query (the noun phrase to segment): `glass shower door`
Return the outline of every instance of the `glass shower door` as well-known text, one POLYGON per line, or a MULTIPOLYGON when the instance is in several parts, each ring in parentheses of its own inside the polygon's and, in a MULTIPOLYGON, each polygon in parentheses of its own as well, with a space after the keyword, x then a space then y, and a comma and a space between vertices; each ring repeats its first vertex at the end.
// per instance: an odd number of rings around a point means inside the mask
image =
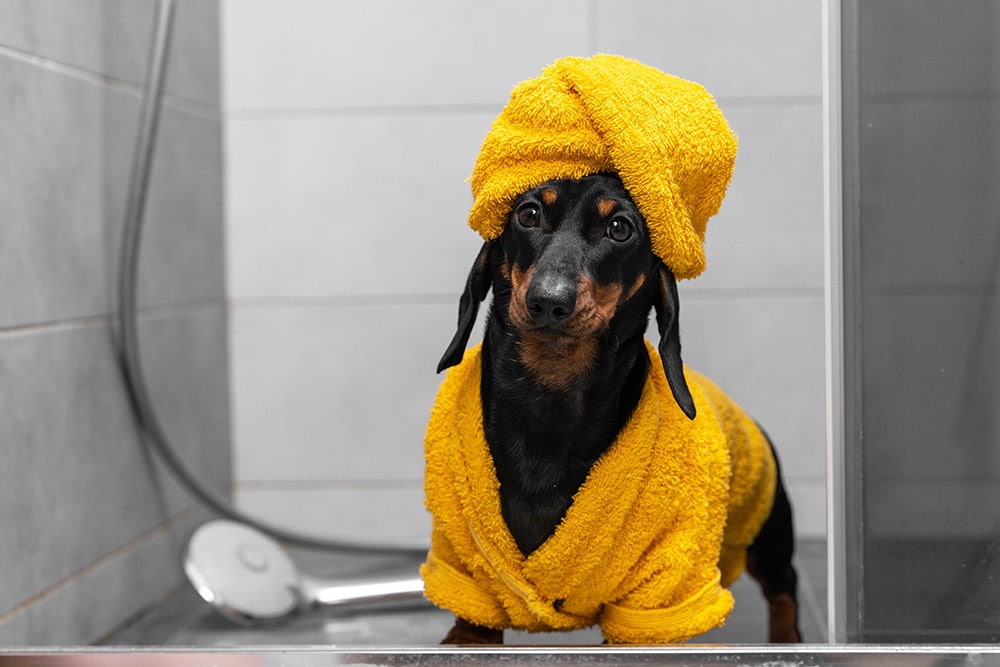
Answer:
POLYGON ((838 552, 841 640, 868 642, 990 642, 1000 640, 1000 10, 993 0, 844 0, 841 11, 843 229, 842 234, 843 436, 837 456, 843 477, 841 531, 838 552))

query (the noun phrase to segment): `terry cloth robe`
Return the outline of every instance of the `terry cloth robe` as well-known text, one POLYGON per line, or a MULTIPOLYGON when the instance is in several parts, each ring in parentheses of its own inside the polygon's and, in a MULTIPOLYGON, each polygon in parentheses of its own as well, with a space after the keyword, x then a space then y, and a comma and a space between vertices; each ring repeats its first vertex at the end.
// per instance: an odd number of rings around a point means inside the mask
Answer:
POLYGON ((614 643, 665 643, 682 641, 722 624, 734 604, 726 588, 745 568, 745 553, 770 511, 776 480, 776 466, 767 440, 753 421, 706 378, 686 368, 686 377, 697 408, 697 419, 689 420, 675 404, 655 348, 646 342, 652 366, 635 413, 606 453, 596 462, 555 532, 529 556, 521 554, 501 514, 499 484, 483 431, 480 391, 481 348, 467 350, 461 364, 449 370, 437 396, 425 438, 425 501, 433 519, 431 550, 421 570, 428 599, 469 622, 497 629, 512 627, 530 631, 571 630, 599 624, 606 639, 614 643))

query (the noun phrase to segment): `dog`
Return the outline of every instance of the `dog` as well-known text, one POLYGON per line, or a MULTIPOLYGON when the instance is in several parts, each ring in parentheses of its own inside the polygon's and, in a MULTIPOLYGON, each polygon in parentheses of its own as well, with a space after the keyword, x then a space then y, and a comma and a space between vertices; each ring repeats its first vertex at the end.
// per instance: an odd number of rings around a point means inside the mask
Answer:
MULTIPOLYGON (((481 374, 482 425, 498 481, 502 517, 522 554, 531 554, 553 535, 592 469, 626 425, 638 403, 652 365, 644 338, 651 310, 655 312, 660 338, 657 350, 674 400, 689 419, 697 412, 685 377, 681 355, 678 293, 673 272, 653 253, 645 220, 616 173, 598 173, 578 179, 556 179, 522 193, 514 202, 500 237, 484 243, 470 271, 460 300, 458 329, 438 365, 438 371, 460 364, 481 303, 493 292, 482 343, 481 374)), ((770 642, 799 642, 796 570, 792 563, 794 544, 791 507, 778 471, 770 513, 746 553, 746 570, 759 584, 768 605, 770 642)), ((442 643, 456 644, 503 643, 503 630, 484 626, 459 617, 442 643)))

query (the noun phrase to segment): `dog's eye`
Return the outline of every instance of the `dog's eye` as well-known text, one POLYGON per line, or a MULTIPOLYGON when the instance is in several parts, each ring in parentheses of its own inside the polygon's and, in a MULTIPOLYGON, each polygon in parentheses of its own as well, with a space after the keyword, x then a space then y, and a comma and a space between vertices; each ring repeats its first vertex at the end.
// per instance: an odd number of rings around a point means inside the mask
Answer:
POLYGON ((617 242, 623 242, 627 241, 632 237, 634 230, 632 223, 627 219, 620 217, 616 217, 611 220, 607 227, 606 233, 609 238, 617 242))
POLYGON ((519 224, 524 227, 530 228, 537 227, 540 223, 541 212, 539 206, 529 203, 523 205, 515 211, 515 216, 519 224))

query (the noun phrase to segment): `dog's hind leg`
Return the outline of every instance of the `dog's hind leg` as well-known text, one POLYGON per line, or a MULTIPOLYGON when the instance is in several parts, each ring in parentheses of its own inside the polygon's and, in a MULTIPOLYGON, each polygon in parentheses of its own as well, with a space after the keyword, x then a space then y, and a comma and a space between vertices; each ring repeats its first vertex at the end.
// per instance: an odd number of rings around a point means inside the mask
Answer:
POLYGON ((751 546, 747 549, 747 571, 760 585, 768 605, 769 621, 769 641, 773 643, 800 643, 802 639, 798 624, 797 573, 792 563, 794 551, 794 537, 791 506, 784 488, 779 468, 774 500, 771 513, 751 546))

